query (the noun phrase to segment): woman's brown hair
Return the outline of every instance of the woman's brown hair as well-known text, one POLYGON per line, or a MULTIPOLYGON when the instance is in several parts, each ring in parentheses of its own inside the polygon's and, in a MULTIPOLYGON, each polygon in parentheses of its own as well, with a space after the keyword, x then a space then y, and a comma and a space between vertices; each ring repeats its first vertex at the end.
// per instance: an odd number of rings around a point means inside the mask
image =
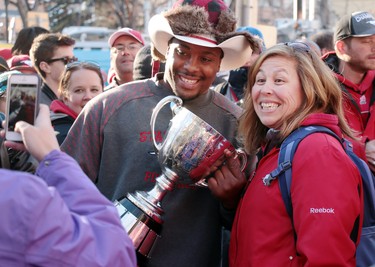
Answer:
POLYGON ((300 43, 287 43, 273 46, 261 54, 257 60, 248 76, 248 83, 244 98, 244 113, 240 119, 239 128, 240 138, 244 145, 245 150, 250 154, 254 154, 265 141, 266 134, 269 128, 262 124, 254 109, 253 102, 251 95, 251 89, 254 85, 256 76, 265 60, 276 56, 294 60, 297 73, 299 77, 304 97, 304 101, 297 111, 285 118, 280 129, 280 136, 281 140, 288 136, 292 131, 299 127, 304 119, 309 115, 315 113, 321 113, 334 114, 338 116, 339 126, 344 134, 349 137, 354 138, 354 134, 345 120, 342 102, 342 92, 338 83, 331 70, 325 64, 306 44, 300 43))

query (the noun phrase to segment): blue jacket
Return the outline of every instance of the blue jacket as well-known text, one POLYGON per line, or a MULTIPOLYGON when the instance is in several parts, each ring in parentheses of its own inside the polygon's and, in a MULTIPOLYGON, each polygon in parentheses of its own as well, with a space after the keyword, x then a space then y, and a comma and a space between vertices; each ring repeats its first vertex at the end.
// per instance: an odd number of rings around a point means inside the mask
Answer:
POLYGON ((65 153, 55 150, 45 157, 40 163, 35 176, 28 173, 0 169, 0 266, 52 266, 56 267, 63 266, 136 266, 136 261, 134 247, 123 228, 121 224, 116 210, 112 203, 99 193, 95 186, 81 170, 77 163, 65 153))

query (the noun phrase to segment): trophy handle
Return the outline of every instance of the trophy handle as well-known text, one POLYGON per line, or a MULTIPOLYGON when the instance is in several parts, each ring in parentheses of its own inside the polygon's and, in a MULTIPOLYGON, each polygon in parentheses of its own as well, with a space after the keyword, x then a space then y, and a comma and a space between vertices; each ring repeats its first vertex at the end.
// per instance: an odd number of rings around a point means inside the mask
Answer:
POLYGON ((241 165, 241 169, 242 173, 246 168, 248 159, 246 152, 242 149, 236 149, 236 151, 239 157, 240 157, 241 165))
MULTIPOLYGON (((241 170, 242 172, 246 169, 247 165, 248 158, 246 152, 242 149, 236 149, 236 152, 240 159, 241 165, 241 170)), ((195 186, 200 187, 208 187, 208 185, 206 179, 202 179, 194 184, 195 186)))
POLYGON ((168 96, 164 98, 154 107, 150 122, 152 138, 155 147, 159 152, 160 150, 162 145, 157 143, 155 137, 155 124, 157 116, 159 112, 163 106, 169 103, 173 103, 177 105, 171 107, 172 109, 172 111, 175 115, 175 110, 176 106, 179 107, 182 107, 182 103, 183 103, 182 99, 176 96, 168 96))

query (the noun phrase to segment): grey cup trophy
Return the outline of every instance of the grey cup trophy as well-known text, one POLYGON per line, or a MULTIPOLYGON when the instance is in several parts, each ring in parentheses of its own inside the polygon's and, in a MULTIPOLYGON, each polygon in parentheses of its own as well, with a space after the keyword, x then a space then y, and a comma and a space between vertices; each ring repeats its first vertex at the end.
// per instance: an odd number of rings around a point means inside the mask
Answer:
MULTIPOLYGON (((121 218, 122 223, 133 242, 136 250, 138 258, 149 258, 158 238, 160 239, 163 221, 161 217, 164 212, 161 206, 161 202, 168 191, 171 191, 176 183, 193 184, 200 186, 205 186, 205 179, 213 170, 218 163, 221 164, 224 160, 224 150, 228 149, 232 151, 236 150, 233 145, 211 126, 187 109, 182 106, 182 100, 175 96, 169 96, 162 99, 156 106, 153 111, 150 122, 153 141, 158 153, 158 161, 162 170, 162 174, 156 178, 156 185, 149 191, 137 191, 133 193, 128 193, 124 198, 114 202, 121 218), (157 116, 162 107, 168 103, 172 104, 172 111, 174 116, 170 122, 164 141, 160 144, 155 141, 155 124, 157 116)), ((242 159, 242 169, 246 167, 247 159, 245 152, 237 150, 242 159)))

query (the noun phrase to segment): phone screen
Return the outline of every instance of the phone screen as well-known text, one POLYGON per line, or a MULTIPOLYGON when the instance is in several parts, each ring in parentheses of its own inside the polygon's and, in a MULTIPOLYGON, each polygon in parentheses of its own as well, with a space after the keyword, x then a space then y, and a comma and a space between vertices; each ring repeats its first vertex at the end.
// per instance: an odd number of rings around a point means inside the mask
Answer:
POLYGON ((24 121, 34 125, 34 121, 36 109, 35 107, 37 98, 38 84, 16 83, 11 83, 10 87, 9 101, 8 131, 14 131, 15 123, 21 120, 24 121))

